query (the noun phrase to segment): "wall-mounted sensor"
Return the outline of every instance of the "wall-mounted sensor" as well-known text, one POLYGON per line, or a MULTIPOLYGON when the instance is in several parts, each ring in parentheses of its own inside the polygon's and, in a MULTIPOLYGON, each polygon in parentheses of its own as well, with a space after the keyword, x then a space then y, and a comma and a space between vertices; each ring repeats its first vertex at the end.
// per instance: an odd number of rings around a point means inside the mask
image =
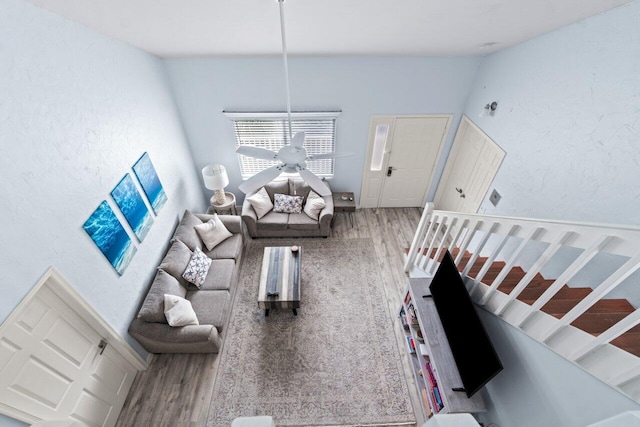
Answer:
POLYGON ((491 203, 496 207, 501 198, 501 195, 494 189, 491 194, 489 198, 491 203))

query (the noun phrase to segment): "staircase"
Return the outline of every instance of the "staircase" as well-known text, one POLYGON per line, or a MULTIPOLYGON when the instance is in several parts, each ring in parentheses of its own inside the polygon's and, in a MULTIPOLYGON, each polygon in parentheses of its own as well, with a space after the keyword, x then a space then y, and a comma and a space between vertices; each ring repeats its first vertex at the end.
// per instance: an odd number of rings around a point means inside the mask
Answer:
POLYGON ((449 250, 465 280, 471 296, 476 303, 518 328, 556 352, 640 403, 640 311, 627 299, 620 295, 608 296, 611 291, 638 288, 638 284, 627 281, 640 266, 640 229, 578 223, 544 221, 521 218, 486 216, 433 210, 433 204, 427 203, 411 247, 406 250, 405 271, 411 276, 428 276, 434 273, 445 251, 449 250), (611 273, 597 285, 586 287, 571 282, 591 262, 611 269, 611 273), (560 270, 556 277, 546 278, 541 272, 553 260, 554 270, 560 270), (567 264, 558 269, 559 260, 567 264), (612 256, 619 261, 609 264, 612 256), (571 252, 574 256, 567 256, 567 247, 571 252))

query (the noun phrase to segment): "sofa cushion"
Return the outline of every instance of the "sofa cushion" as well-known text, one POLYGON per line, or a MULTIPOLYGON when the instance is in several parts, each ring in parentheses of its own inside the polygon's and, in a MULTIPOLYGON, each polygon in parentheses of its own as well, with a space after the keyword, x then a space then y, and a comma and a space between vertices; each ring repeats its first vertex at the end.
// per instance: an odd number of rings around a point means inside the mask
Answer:
POLYGON ((292 195, 303 196, 303 203, 306 203, 307 198, 311 190, 311 187, 304 180, 295 178, 291 178, 289 181, 289 194, 292 195))
POLYGON ((203 290, 229 290, 231 283, 235 265, 235 261, 231 259, 217 259, 212 261, 205 280, 200 289, 203 290))
POLYGON ((208 274, 212 259, 207 256, 200 248, 196 248, 193 253, 182 275, 183 278, 197 287, 201 288, 208 274))
POLYGON ((230 293, 225 290, 197 290, 187 292, 186 299, 190 301, 201 325, 206 324, 215 326, 218 331, 222 333, 226 311, 230 309, 230 293))
POLYGON ((169 325, 173 327, 180 327, 190 325, 199 325, 196 313, 193 309, 191 303, 187 300, 181 297, 175 295, 165 294, 164 309, 165 316, 169 325))
POLYGON ((203 222, 187 209, 184 213, 179 223, 173 236, 172 240, 176 239, 182 241, 192 252, 197 247, 202 249, 203 244, 194 227, 203 223, 203 222))
POLYGON ((306 201, 304 205, 304 213, 308 215, 312 219, 317 220, 319 219, 319 215, 322 210, 326 205, 324 199, 319 195, 313 191, 310 191, 306 201))
POLYGON ((210 251, 205 251, 206 255, 213 259, 238 259, 242 253, 243 245, 243 239, 241 234, 233 234, 232 236, 225 240, 210 251))
MULTIPOLYGON (((256 229, 273 230, 283 230, 287 229, 288 219, 290 214, 284 213, 278 213, 272 211, 256 222, 256 229)), ((294 215, 301 215, 299 214, 291 214, 294 215)))
POLYGON ((172 241, 171 246, 162 260, 158 268, 163 270, 178 280, 178 282, 186 288, 189 284, 187 280, 182 276, 190 260, 193 253, 182 241, 177 239, 172 241))
POLYGON ((177 279, 160 268, 156 274, 149 291, 138 314, 138 318, 147 322, 162 323, 167 323, 164 311, 164 295, 167 294, 183 297, 187 294, 187 290, 179 283, 177 279))
POLYGON ((260 219, 263 217, 273 209, 273 205, 272 200, 267 192, 264 187, 255 193, 245 198, 249 201, 249 202, 254 210, 258 219, 260 219))
POLYGON ((197 233, 209 251, 213 250, 219 243, 232 236, 232 232, 229 232, 216 213, 214 213, 212 218, 206 222, 195 226, 194 227, 197 233))
POLYGON ((279 180, 273 181, 264 186, 264 187, 268 194, 272 202, 274 200, 274 196, 276 193, 283 194, 289 194, 289 179, 279 180))
POLYGON ((319 222, 316 220, 314 220, 304 213, 298 214, 289 214, 288 227, 289 229, 302 230, 314 230, 319 229, 319 222))
POLYGON ((276 193, 274 196, 274 206, 273 211, 283 213, 299 213, 302 211, 303 197, 301 196, 292 196, 284 194, 280 194, 276 193))

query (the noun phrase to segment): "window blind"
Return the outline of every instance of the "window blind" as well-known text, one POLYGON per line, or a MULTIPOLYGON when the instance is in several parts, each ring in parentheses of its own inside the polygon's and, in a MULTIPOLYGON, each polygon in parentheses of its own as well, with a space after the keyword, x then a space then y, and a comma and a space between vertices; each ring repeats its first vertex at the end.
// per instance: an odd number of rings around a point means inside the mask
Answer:
MULTIPOLYGON (((236 148, 243 145, 258 147, 277 152, 285 144, 290 144, 288 118, 286 113, 224 113, 232 121, 236 143, 236 148)), ((306 132, 304 146, 308 155, 326 153, 335 151, 336 120, 339 112, 292 113, 292 135, 302 131, 306 132)), ((238 154, 242 176, 245 179, 263 170, 278 163, 277 161, 262 160, 238 154)), ((323 159, 307 162, 307 168, 316 175, 329 178, 333 176, 335 159, 323 159)))

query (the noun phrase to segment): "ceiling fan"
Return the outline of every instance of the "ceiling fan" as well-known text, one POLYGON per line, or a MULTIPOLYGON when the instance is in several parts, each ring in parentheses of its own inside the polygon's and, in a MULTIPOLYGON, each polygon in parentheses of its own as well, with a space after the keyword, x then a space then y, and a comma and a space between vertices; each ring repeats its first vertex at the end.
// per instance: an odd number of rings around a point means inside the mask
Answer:
POLYGON ((306 181, 315 192, 322 196, 331 196, 331 191, 326 183, 312 172, 307 169, 307 161, 342 157, 351 155, 351 153, 340 154, 335 152, 312 155, 308 155, 303 145, 305 140, 305 133, 301 131, 292 136, 291 111, 289 88, 288 69, 283 6, 285 0, 277 0, 279 4, 284 67, 285 73, 287 103, 288 125, 290 144, 286 144, 277 152, 253 146, 240 146, 235 152, 239 154, 260 159, 277 161, 280 163, 270 167, 256 174, 239 185, 238 189, 246 194, 253 193, 276 178, 283 173, 298 173, 302 179, 306 181))

